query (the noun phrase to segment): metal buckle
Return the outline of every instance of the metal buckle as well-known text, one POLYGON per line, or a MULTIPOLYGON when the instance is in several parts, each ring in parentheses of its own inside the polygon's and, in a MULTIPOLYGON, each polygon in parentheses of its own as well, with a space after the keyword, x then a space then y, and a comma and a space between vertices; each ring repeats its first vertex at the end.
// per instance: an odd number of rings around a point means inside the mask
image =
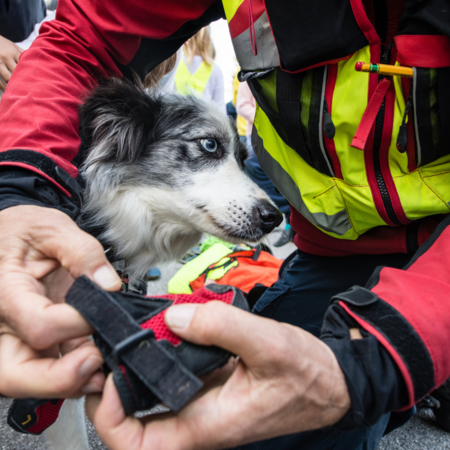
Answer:
POLYGON ((121 356, 125 351, 139 343, 139 346, 143 342, 154 338, 153 330, 149 329, 142 329, 142 330, 128 337, 119 343, 115 346, 112 353, 113 357, 117 363, 117 364, 121 365, 121 356))

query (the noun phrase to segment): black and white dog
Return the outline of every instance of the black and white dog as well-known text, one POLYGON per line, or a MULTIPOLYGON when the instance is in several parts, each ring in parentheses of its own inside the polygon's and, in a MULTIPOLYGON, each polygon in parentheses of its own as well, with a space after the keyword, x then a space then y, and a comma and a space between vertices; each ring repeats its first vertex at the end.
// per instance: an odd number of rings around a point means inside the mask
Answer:
POLYGON ((192 96, 184 97, 176 95, 150 96, 133 84, 115 79, 95 89, 80 110, 80 123, 81 137, 87 151, 82 171, 87 186, 84 200, 83 217, 88 226, 104 229, 99 239, 113 246, 115 254, 126 260, 132 283, 142 277, 150 267, 158 263, 177 259, 198 242, 204 231, 230 242, 256 242, 281 223, 282 217, 263 191, 245 175, 243 169, 247 151, 240 141, 233 124, 215 105, 192 96))
MULTIPOLYGON (((231 121, 213 105, 195 97, 183 97, 176 95, 150 96, 142 89, 130 83, 114 79, 94 89, 80 109, 80 133, 85 149, 85 154, 82 172, 86 185, 83 203, 82 224, 88 229, 102 229, 99 240, 114 248, 114 254, 126 260, 131 283, 140 281, 150 266, 163 262, 175 260, 185 254, 188 249, 199 242, 202 233, 206 232, 230 242, 257 242, 281 223, 282 217, 263 191, 245 175, 243 163, 247 154, 231 121)), ((45 432, 52 450, 88 450, 82 401, 65 401, 57 422, 45 432)))

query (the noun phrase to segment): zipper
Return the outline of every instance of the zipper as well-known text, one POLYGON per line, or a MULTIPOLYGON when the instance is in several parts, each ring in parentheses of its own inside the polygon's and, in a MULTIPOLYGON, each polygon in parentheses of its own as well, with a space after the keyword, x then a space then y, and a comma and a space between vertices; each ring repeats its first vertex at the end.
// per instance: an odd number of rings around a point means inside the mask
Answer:
MULTIPOLYGON (((376 118, 375 124, 373 146, 373 160, 374 172, 380 194, 387 214, 389 218, 394 224, 399 225, 401 224, 396 214, 394 209, 382 174, 380 158, 380 153, 382 141, 385 115, 385 99, 384 99, 376 118)), ((390 54, 393 44, 391 42, 383 52, 379 62, 382 64, 386 64, 389 62, 390 54)), ((378 80, 379 82, 383 80, 384 76, 379 74, 378 80)))

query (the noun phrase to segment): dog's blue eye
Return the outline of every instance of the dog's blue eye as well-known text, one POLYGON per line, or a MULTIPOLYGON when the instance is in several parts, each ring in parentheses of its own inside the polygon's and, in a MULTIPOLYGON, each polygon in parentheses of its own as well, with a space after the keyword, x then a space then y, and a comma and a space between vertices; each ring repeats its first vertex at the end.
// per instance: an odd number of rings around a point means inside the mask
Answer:
POLYGON ((216 141, 213 139, 202 139, 200 142, 201 146, 207 151, 210 152, 214 152, 216 151, 218 146, 216 141))

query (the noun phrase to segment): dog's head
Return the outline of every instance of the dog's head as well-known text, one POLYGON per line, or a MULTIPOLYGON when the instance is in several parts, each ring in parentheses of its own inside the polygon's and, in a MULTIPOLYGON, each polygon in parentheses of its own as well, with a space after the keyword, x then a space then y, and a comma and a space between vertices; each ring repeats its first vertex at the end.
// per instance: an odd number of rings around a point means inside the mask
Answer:
POLYGON ((153 254, 154 258, 170 259, 184 253, 199 237, 199 233, 206 232, 231 242, 257 241, 281 223, 281 215, 261 189, 246 176, 243 169, 247 153, 229 119, 212 104, 195 97, 184 97, 176 95, 150 96, 133 84, 115 79, 94 89, 80 110, 80 135, 87 150, 83 171, 87 186, 85 216, 108 228, 104 237, 119 247, 119 253, 127 257, 146 248, 151 252, 159 249, 153 242, 161 238, 160 251, 168 251, 168 258, 153 254))

